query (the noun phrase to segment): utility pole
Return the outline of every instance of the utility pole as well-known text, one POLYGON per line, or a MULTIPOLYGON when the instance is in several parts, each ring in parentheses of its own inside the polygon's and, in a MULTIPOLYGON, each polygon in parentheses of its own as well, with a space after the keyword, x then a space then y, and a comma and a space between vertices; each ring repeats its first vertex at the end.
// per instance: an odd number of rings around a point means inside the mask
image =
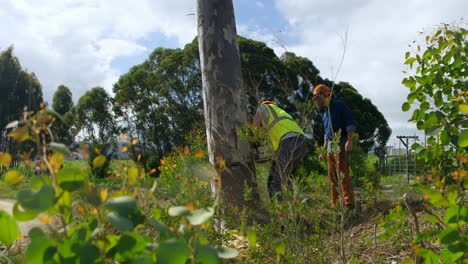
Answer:
POLYGON ((410 152, 409 139, 413 139, 413 141, 419 138, 417 137, 419 136, 397 136, 398 139, 402 142, 406 149, 406 174, 408 184, 409 182, 409 170, 410 152))

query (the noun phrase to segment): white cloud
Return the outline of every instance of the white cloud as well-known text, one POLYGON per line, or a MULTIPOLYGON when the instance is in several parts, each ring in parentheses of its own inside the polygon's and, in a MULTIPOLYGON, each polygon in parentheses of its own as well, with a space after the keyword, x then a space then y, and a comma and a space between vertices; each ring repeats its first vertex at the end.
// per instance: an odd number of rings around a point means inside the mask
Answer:
POLYGON ((276 0, 276 6, 299 36, 298 44, 287 46, 290 50, 300 55, 310 58, 321 71, 321 75, 331 79, 338 67, 344 47, 342 40, 348 27, 345 58, 340 72, 336 80, 348 81, 373 102, 385 116, 394 132, 392 138, 402 134, 413 134, 417 132, 413 125, 407 123, 410 114, 401 112, 401 106, 409 91, 401 85, 401 81, 404 77, 402 73, 405 53, 408 49, 408 44, 419 38, 418 31, 431 30, 440 23, 457 21, 467 14, 468 6, 468 1, 443 0, 431 1, 414 0, 382 1, 358 0, 351 1, 285 0, 276 0))
POLYGON ((256 1, 256 3, 257 7, 262 8, 264 8, 264 6, 263 2, 259 1, 256 1))
POLYGON ((63 1, 49 0, 42 1, 24 0, 0 0, 2 23, 0 23, 0 49, 3 50, 11 44, 15 45, 15 53, 19 58, 23 67, 36 73, 43 86, 45 99, 50 101, 59 83, 71 87, 75 100, 93 86, 102 85, 110 92, 115 81, 121 73, 111 67, 111 62, 117 58, 125 56, 135 56, 147 51, 147 48, 139 44, 140 40, 147 38, 151 33, 158 32, 167 37, 175 38, 180 46, 192 40, 196 33, 196 17, 186 15, 195 12, 195 1, 187 0, 156 1, 148 0, 131 1, 119 0, 67 0, 63 1))

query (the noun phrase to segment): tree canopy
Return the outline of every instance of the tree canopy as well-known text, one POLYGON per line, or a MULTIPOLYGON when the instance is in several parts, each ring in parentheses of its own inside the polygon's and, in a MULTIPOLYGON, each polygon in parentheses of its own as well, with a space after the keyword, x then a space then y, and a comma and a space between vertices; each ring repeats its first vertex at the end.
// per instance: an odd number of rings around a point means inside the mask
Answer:
MULTIPOLYGON (((121 76, 119 80, 114 86, 115 99, 114 110, 124 127, 140 138, 143 150, 151 151, 162 157, 164 153, 173 148, 185 144, 185 135, 194 129, 203 127, 203 105, 201 89, 201 74, 197 38, 182 49, 156 48, 146 61, 131 68, 129 72, 121 76)), ((260 102, 267 99, 272 100, 299 120, 300 124, 321 144, 323 139, 320 115, 313 106, 310 94, 313 87, 318 84, 324 83, 335 88, 335 97, 346 102, 353 113, 357 123, 361 146, 366 152, 374 145, 385 146, 391 132, 383 115, 369 99, 363 98, 356 88, 345 82, 335 83, 321 77, 319 69, 307 58, 299 56, 291 52, 285 52, 280 58, 264 43, 239 36, 238 40, 241 58, 243 83, 248 102, 248 111, 251 116, 260 102)))
POLYGON ((11 121, 19 119, 25 108, 29 111, 36 111, 38 110, 43 99, 42 90, 42 86, 34 73, 30 73, 25 70, 23 70, 17 57, 13 55, 14 47, 11 47, 0 53, 0 94, 3 96, 0 96, 0 151, 6 147, 6 131, 4 131, 5 126, 11 121))
POLYGON ((53 96, 52 109, 59 115, 52 129, 55 137, 57 141, 70 145, 73 141, 75 134, 75 129, 73 129, 75 124, 75 111, 73 102, 72 98, 72 94, 69 88, 64 85, 60 85, 57 89, 53 96))

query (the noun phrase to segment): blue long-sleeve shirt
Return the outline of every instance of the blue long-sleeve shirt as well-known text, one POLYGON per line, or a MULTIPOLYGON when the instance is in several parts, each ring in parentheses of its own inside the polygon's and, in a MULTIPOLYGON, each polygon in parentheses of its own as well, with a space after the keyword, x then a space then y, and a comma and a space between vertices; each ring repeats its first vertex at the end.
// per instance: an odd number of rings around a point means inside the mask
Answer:
MULTIPOLYGON (((341 129, 341 142, 346 142, 347 134, 348 131, 356 131, 356 126, 353 119, 352 114, 348 107, 347 107, 345 103, 339 100, 330 100, 330 111, 334 133, 341 129)), ((324 124, 325 134, 325 139, 329 141, 333 140, 332 139, 332 135, 331 131, 329 127, 329 120, 328 111, 324 111, 322 118, 324 124)))

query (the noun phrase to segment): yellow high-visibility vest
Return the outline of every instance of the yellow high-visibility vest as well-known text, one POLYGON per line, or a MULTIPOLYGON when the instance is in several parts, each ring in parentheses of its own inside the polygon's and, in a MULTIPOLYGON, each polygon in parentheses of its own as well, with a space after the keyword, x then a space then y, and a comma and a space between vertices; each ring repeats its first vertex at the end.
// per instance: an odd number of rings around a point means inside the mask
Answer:
POLYGON ((268 124, 265 127, 269 135, 274 151, 276 151, 279 147, 280 142, 282 137, 288 133, 293 132, 304 135, 303 131, 290 115, 282 109, 272 104, 262 104, 267 110, 269 114, 268 124))

